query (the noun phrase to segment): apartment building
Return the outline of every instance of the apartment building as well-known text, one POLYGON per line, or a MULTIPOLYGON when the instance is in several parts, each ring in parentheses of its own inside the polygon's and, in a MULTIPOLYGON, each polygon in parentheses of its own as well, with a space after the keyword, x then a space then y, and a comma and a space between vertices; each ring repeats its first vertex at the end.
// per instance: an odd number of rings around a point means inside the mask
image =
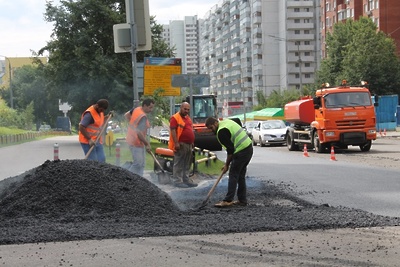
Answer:
POLYGON ((325 41, 327 33, 333 31, 334 24, 349 19, 357 20, 360 16, 369 17, 374 21, 380 31, 382 31, 395 40, 397 48, 398 55, 400 55, 400 0, 320 0, 321 25, 322 57, 326 57, 326 46, 325 41))
POLYGON ((224 110, 228 107, 228 116, 244 110, 229 108, 229 103, 243 103, 245 110, 250 111, 257 102, 256 94, 260 91, 267 96, 274 90, 298 89, 314 82, 314 74, 319 65, 320 51, 318 28, 318 18, 319 10, 316 6, 317 0, 290 1, 242 0, 224 0, 212 8, 200 22, 200 72, 211 74, 211 85, 206 92, 218 94, 218 103, 224 110))
POLYGON ((162 35, 164 39, 171 47, 175 47, 175 57, 182 59, 182 74, 199 74, 199 50, 198 37, 199 39, 198 21, 197 16, 185 16, 183 20, 174 20, 170 21, 168 25, 163 25, 163 31, 162 35))

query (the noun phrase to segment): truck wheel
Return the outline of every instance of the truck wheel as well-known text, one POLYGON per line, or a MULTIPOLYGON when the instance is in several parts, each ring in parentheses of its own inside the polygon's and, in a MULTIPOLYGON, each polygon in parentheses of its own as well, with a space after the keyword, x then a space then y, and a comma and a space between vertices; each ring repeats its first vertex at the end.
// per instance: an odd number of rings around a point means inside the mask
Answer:
POLYGON ((291 132, 288 132, 287 135, 287 141, 286 139, 287 146, 289 151, 298 151, 299 149, 299 148, 295 143, 291 132))
POLYGON ((253 137, 252 142, 253 146, 256 146, 257 144, 254 138, 253 137))
POLYGON ((364 144, 359 146, 361 150, 361 151, 366 152, 368 152, 370 149, 372 145, 372 141, 370 139, 368 142, 364 144))
POLYGON ((316 130, 313 134, 313 141, 314 151, 317 153, 322 153, 324 150, 324 146, 320 143, 318 133, 316 130))

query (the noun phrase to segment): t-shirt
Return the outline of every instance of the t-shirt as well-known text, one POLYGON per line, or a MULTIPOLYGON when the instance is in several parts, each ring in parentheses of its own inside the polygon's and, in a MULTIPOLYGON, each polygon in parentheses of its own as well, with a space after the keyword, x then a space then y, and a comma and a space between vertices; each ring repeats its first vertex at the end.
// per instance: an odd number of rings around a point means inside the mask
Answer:
POLYGON ((94 123, 94 120, 90 112, 86 112, 83 117, 80 123, 84 128, 85 126, 85 128, 94 123))
MULTIPOLYGON (((184 121, 185 125, 182 132, 181 136, 180 136, 178 141, 183 143, 192 144, 194 143, 194 135, 193 126, 188 116, 184 116, 186 117, 182 117, 183 121, 184 121)), ((178 126, 178 124, 175 118, 173 117, 171 117, 170 122, 170 128, 172 129, 176 129, 178 126)))

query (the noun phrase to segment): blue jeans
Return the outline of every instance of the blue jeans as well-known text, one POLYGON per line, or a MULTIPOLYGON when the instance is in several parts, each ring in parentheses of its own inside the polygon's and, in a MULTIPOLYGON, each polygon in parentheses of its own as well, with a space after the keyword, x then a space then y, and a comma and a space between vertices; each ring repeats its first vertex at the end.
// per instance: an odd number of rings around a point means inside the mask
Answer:
POLYGON ((132 172, 138 175, 143 177, 145 165, 145 147, 141 147, 129 146, 132 155, 133 161, 133 163, 129 169, 132 172))
MULTIPOLYGON (((97 143, 89 155, 87 159, 89 160, 93 160, 101 162, 105 162, 106 160, 106 159, 103 146, 102 144, 97 143)), ((82 147, 85 157, 90 149, 90 145, 88 144, 81 143, 81 144, 82 147)))

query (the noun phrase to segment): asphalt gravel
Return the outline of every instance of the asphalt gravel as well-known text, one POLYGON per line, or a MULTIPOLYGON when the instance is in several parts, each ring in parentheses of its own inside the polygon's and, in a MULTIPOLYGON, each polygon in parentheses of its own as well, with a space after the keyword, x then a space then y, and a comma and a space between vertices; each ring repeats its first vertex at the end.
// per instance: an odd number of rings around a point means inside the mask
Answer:
POLYGON ((211 203, 203 209, 197 209, 207 195, 216 177, 197 175, 196 182, 209 182, 205 186, 183 189, 172 189, 167 184, 165 192, 156 182, 134 174, 123 168, 108 164, 85 160, 58 160, 45 162, 41 165, 23 174, 0 181, 0 245, 45 242, 82 240, 117 239, 137 237, 174 236, 273 231, 330 229, 386 226, 399 226, 400 218, 375 215, 361 210, 326 205, 314 205, 297 197, 292 185, 278 184, 247 176, 249 205, 244 207, 216 208, 211 204, 223 198, 226 188, 222 182, 211 198, 211 203))

